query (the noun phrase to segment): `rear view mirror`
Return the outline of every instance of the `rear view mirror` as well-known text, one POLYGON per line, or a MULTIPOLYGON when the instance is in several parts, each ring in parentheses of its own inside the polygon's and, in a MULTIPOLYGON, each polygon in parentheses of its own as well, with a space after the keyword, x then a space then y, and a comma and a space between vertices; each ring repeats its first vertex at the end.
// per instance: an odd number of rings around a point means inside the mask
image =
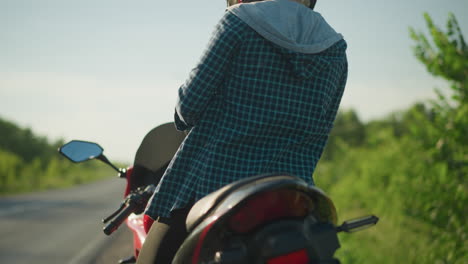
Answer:
POLYGON ((77 163, 89 160, 100 157, 103 152, 103 148, 95 143, 83 141, 74 140, 62 146, 59 150, 59 152, 70 160, 77 163))

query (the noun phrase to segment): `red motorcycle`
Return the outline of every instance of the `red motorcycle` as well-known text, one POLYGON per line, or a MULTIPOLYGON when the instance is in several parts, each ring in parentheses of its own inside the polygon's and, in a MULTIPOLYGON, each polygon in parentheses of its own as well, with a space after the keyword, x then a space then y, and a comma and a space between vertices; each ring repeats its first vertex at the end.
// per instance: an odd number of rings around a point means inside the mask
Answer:
MULTIPOLYGON (((374 215, 355 220, 346 221, 337 227, 337 215, 332 201, 317 187, 309 186, 300 178, 282 173, 272 173, 248 178, 232 183, 208 195, 196 203, 191 209, 185 221, 189 234, 177 252, 172 263, 189 263, 193 264, 204 263, 228 264, 232 263, 273 264, 309 264, 340 263, 333 256, 340 246, 337 234, 341 232, 354 232, 375 225, 379 219, 374 215)), ((104 234, 111 235, 124 221, 133 233, 134 256, 118 263, 135 263, 153 220, 143 213, 147 203, 172 158, 186 135, 176 130, 173 123, 167 123, 152 130, 146 135, 136 153, 134 165, 126 169, 119 169, 110 162, 103 153, 103 148, 96 143, 74 140, 62 146, 58 151, 73 162, 81 162, 93 159, 101 160, 116 170, 120 177, 128 180, 124 194, 125 198, 117 211, 102 221, 107 225, 103 228, 104 234)))

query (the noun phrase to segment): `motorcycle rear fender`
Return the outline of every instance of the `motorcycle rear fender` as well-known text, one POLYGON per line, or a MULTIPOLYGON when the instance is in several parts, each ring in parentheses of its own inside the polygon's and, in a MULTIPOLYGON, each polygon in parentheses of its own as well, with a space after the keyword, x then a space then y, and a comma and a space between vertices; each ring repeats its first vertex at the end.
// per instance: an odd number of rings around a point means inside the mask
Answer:
MULTIPOLYGON (((191 259, 195 249, 203 233, 211 228, 219 230, 226 229, 226 222, 238 206, 242 206, 242 202, 257 194, 269 191, 288 189, 292 189, 309 194, 315 202, 315 213, 321 222, 327 222, 336 225, 336 210, 331 200, 318 188, 309 186, 301 179, 297 177, 285 174, 269 174, 248 178, 228 185, 202 199, 193 206, 186 220, 187 228, 189 235, 177 252, 173 263, 185 263, 191 259)), ((221 243, 217 244, 221 247, 221 243)))
POLYGON ((269 174, 252 177, 234 182, 208 195, 197 202, 190 211, 187 217, 186 223, 187 231, 190 232, 199 224, 207 218, 215 214, 221 216, 228 210, 236 206, 249 197, 265 191, 277 189, 293 188, 306 193, 314 199, 316 203, 316 208, 319 212, 322 221, 337 224, 337 217, 336 210, 332 201, 326 194, 317 187, 309 186, 301 179, 297 177, 282 173, 283 174, 269 174))

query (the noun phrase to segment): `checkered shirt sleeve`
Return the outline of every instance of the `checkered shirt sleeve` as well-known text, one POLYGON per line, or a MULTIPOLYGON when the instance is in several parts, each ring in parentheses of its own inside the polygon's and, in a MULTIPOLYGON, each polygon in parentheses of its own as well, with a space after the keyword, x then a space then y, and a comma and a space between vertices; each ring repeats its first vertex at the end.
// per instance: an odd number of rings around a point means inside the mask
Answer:
POLYGON ((228 71, 229 63, 234 55, 242 37, 239 28, 242 24, 235 20, 229 19, 231 15, 227 12, 223 19, 219 22, 209 43, 199 63, 191 72, 188 79, 179 89, 178 100, 176 104, 175 122, 178 130, 187 130, 194 126, 204 113, 204 111, 218 92, 222 85, 225 76, 228 71))

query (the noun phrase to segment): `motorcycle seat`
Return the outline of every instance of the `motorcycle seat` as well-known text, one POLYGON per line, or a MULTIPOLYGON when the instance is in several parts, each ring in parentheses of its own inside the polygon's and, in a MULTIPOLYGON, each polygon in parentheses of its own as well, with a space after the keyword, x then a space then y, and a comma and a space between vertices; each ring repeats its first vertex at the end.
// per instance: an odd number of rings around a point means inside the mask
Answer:
POLYGON ((209 194, 194 204, 189 213, 186 220, 186 227, 188 232, 191 232, 194 228, 208 217, 216 208, 219 204, 223 201, 231 194, 245 186, 250 186, 251 184, 255 184, 260 181, 264 181, 273 182, 280 180, 285 181, 283 180, 293 181, 299 185, 306 186, 308 185, 301 179, 297 177, 285 174, 268 174, 246 178, 227 185, 216 191, 209 194))

